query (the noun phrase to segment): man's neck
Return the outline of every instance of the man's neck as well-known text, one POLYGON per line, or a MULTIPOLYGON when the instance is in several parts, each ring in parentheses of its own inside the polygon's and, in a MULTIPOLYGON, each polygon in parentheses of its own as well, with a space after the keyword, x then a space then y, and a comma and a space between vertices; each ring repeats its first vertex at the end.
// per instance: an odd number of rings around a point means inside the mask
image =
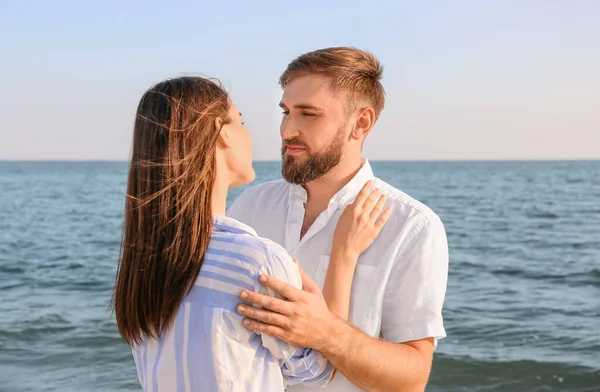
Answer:
POLYGON ((322 177, 318 179, 305 184, 304 187, 307 192, 307 201, 305 205, 305 211, 309 216, 317 215, 321 212, 326 209, 332 197, 344 187, 358 172, 362 166, 362 158, 358 156, 358 159, 351 162, 345 162, 341 164, 322 177))

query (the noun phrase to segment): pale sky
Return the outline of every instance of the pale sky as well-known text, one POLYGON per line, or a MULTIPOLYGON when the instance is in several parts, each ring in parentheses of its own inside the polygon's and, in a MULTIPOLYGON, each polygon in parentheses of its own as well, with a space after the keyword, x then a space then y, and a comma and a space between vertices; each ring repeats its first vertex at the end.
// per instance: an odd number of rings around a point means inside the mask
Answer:
POLYGON ((276 81, 289 62, 300 53, 329 46, 354 46, 372 51, 383 63, 387 105, 365 144, 364 155, 373 160, 600 159, 600 0, 410 1, 209 1, 54 1, 0 0, 0 160, 128 160, 135 110, 142 93, 154 83, 168 77, 191 73, 220 78, 225 83, 253 136, 256 160, 279 160, 280 89, 276 81))

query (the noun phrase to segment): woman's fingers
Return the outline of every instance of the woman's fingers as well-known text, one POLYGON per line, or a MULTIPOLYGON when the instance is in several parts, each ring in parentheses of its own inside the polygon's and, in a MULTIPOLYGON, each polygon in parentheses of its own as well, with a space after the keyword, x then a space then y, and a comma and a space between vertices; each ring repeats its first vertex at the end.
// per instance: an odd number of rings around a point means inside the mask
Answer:
POLYGON ((382 211, 386 201, 387 201, 387 197, 385 195, 381 195, 370 213, 370 218, 372 221, 376 221, 376 219, 380 216, 381 212, 382 211))
POLYGON ((362 208, 364 203, 367 199, 369 197, 372 186, 372 181, 367 181, 361 190, 358 194, 354 202, 351 204, 355 206, 355 207, 362 208))
POLYGON ((388 206, 385 210, 379 217, 375 223, 375 229, 379 232, 388 220, 391 215, 392 210, 392 206, 388 206))
POLYGON ((381 195, 381 191, 378 189, 374 189, 367 198, 364 203, 361 212, 361 214, 363 214, 368 218, 370 215, 378 200, 381 195))

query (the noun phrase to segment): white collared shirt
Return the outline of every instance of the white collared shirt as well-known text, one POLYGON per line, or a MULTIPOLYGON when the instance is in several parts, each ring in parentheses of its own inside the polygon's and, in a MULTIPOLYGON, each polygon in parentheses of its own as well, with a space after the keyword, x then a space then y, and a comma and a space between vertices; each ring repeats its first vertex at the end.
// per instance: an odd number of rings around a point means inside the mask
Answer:
MULTIPOLYGON (((442 316, 442 308, 446 291, 449 257, 445 229, 439 217, 428 207, 374 176, 369 162, 364 158, 364 164, 354 178, 331 199, 327 208, 318 217, 301 240, 300 233, 304 216, 304 204, 307 200, 307 193, 302 186, 290 184, 283 180, 277 180, 255 186, 244 191, 234 202, 228 210, 228 215, 254 228, 260 236, 268 238, 282 245, 322 289, 328 267, 334 230, 342 210, 353 201, 367 180, 375 180, 375 184, 388 198, 387 204, 393 206, 392 215, 376 240, 359 258, 352 285, 349 316, 349 321, 372 337, 379 337, 390 342, 402 342, 431 337, 437 340, 446 337, 442 316)), ((356 391, 360 390, 339 373, 325 388, 329 391, 356 391)), ((311 390, 300 386, 293 386, 288 390, 296 392, 311 390)))

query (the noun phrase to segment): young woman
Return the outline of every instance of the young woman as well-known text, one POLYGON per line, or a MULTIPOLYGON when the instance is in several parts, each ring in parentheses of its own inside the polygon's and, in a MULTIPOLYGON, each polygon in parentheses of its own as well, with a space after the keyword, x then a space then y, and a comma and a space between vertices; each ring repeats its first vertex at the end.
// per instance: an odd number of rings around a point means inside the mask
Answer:
MULTIPOLYGON (((332 378, 335 369, 321 354, 311 349, 292 346, 286 342, 245 329, 235 309, 240 302, 239 293, 244 289, 267 292, 258 281, 259 274, 270 274, 296 287, 301 288, 299 268, 280 245, 258 236, 252 228, 225 216, 227 189, 249 183, 254 179, 250 136, 243 126, 240 114, 218 82, 198 77, 181 77, 164 81, 154 86, 143 95, 137 109, 129 174, 121 258, 116 280, 113 301, 120 334, 132 348, 140 383, 145 391, 283 391, 287 384, 324 385, 332 378)), ((332 313, 347 319, 352 275, 357 258, 374 240, 390 215, 382 210, 385 199, 365 187, 360 197, 341 215, 333 241, 330 273, 323 291, 332 313), (358 212, 364 219, 354 219, 358 212)))

